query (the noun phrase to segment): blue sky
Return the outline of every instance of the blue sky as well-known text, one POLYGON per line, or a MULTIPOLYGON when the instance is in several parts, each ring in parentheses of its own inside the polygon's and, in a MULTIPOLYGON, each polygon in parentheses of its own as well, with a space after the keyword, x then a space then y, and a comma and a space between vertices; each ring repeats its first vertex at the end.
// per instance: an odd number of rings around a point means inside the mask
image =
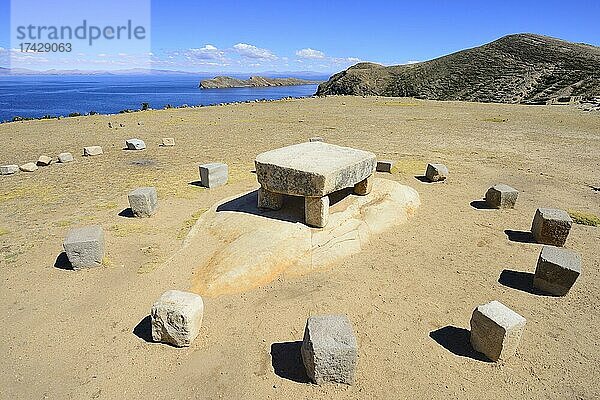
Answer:
MULTIPOLYGON (((427 60, 462 49, 477 46, 511 33, 532 32, 561 38, 566 40, 600 45, 600 0, 562 1, 549 0, 541 1, 358 1, 195 1, 151 1, 151 19, 147 54, 126 54, 122 49, 111 55, 110 48, 94 47, 78 51, 78 60, 67 58, 60 64, 52 60, 30 66, 35 69, 58 67, 86 69, 123 68, 140 66, 150 59, 154 68, 195 71, 224 72, 299 71, 336 72, 361 60, 392 64, 427 60)), ((10 0, 0 0, 0 47, 5 56, 0 64, 7 64, 7 49, 11 49, 10 28, 10 0)), ((123 12, 123 0, 118 14, 135 20, 136 12, 123 12)), ((69 13, 69 8, 52 6, 57 15, 69 13)), ((39 9, 48 8, 47 1, 39 0, 39 9)), ((52 14, 53 10, 46 10, 43 15, 52 14)), ((21 5, 23 0, 13 0, 21 5)))

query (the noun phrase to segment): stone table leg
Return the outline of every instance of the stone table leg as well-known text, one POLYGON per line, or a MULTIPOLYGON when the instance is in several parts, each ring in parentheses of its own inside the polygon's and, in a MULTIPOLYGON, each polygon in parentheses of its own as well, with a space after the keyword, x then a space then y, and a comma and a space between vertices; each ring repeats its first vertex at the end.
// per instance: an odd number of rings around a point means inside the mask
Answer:
POLYGON ((278 210, 282 208, 283 200, 283 195, 279 193, 272 192, 262 187, 258 189, 258 207, 268 209, 274 210, 278 210))
POLYGON ((329 199, 327 195, 323 197, 305 197, 305 220, 306 224, 312 226, 321 228, 326 226, 328 220, 329 212, 329 199))
POLYGON ((354 186, 354 193, 358 195, 367 195, 371 192, 372 188, 373 180, 373 174, 362 181, 358 183, 354 186))

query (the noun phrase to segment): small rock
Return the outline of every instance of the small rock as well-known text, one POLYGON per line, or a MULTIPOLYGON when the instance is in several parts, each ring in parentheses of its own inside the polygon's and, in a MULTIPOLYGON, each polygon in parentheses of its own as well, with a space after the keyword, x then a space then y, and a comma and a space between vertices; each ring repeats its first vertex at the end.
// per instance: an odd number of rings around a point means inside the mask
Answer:
POLYGON ((38 170, 38 166, 34 163, 32 162, 21 165, 20 167, 19 167, 21 171, 28 172, 33 172, 37 170, 38 170))
POLYGON ((125 141, 127 150, 142 150, 146 149, 146 146, 143 140, 137 139, 130 139, 125 141))
POLYGON ((128 198, 132 212, 137 217, 149 217, 156 213, 158 207, 156 187, 144 187, 142 188, 138 188, 129 193, 128 198))
POLYGON ((63 244, 64 249, 71 264, 74 269, 88 268, 101 266, 104 255, 104 234, 103 230, 100 226, 94 225, 86 227, 72 229, 68 234, 63 244))
POLYGON ((83 155, 86 156, 95 156, 103 154, 103 151, 101 146, 88 146, 83 148, 83 155))
POLYGON ((551 246, 543 246, 539 256, 533 282, 534 288, 558 296, 563 296, 567 294, 581 273, 581 260, 578 254, 568 250, 551 246))
POLYGON ((58 159, 60 163, 66 163, 74 161, 73 155, 69 152, 63 152, 65 153, 61 153, 58 155, 58 159))
POLYGON ((166 147, 170 147, 175 146, 175 142, 174 138, 163 138, 162 141, 162 146, 166 147))
POLYGON ((321 137, 311 137, 310 139, 309 137, 309 142, 324 142, 324 139, 321 137))
POLYGON ((308 318, 305 329, 303 341, 301 348, 301 354, 307 374, 312 381, 319 385, 326 382, 335 382, 349 385, 353 383, 357 357, 357 343, 351 324, 346 315, 321 315, 308 318))
POLYGON ((111 128, 113 127, 111 122, 108 122, 108 127, 111 128))
POLYGON ((442 181, 446 180, 449 174, 448 169, 444 164, 436 164, 428 163, 425 176, 431 182, 435 182, 442 181))
POLYGON ((19 171, 19 166, 17 165, 2 165, 4 166, 0 166, 0 175, 10 175, 15 173, 19 171))
POLYGON ((493 301, 487 304, 478 306, 473 312, 470 323, 471 328, 470 339, 473 349, 485 355, 492 361, 503 361, 513 356, 516 352, 527 320, 498 301, 493 301))
POLYGON ((386 172, 391 173, 393 168, 395 164, 394 161, 388 160, 378 160, 377 163, 376 167, 376 171, 381 172, 386 172))
POLYGON ((221 163, 207 163, 199 166, 201 185, 208 188, 214 188, 226 184, 228 180, 228 168, 227 164, 221 163))
POLYGON ((170 344, 178 347, 189 346, 197 336, 203 319, 203 301, 200 295, 192 293, 174 290, 169 290, 162 294, 152 307, 151 316, 152 337, 154 341, 170 344))
POLYGON ((51 164, 52 162, 52 158, 44 155, 40 156, 37 162, 37 165, 40 166, 47 166, 51 164))

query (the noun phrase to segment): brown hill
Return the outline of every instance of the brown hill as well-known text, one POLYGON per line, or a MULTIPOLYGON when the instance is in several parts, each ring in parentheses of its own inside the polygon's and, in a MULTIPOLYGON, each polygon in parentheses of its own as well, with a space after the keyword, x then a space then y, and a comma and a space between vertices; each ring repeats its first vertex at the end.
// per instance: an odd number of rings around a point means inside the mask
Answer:
POLYGON ((585 44, 573 43, 554 38, 532 34, 517 34, 507 36, 482 46, 461 51, 425 62, 387 67, 371 63, 360 63, 332 76, 329 80, 318 87, 317 95, 343 94, 354 95, 407 96, 426 99, 513 103, 544 103, 553 99, 575 96, 586 98, 600 96, 600 47, 585 44))
POLYGON ((298 85, 315 84, 320 82, 293 78, 268 78, 257 76, 253 76, 246 80, 223 76, 218 76, 214 78, 201 81, 199 87, 203 89, 224 88, 253 87, 291 86, 298 85))

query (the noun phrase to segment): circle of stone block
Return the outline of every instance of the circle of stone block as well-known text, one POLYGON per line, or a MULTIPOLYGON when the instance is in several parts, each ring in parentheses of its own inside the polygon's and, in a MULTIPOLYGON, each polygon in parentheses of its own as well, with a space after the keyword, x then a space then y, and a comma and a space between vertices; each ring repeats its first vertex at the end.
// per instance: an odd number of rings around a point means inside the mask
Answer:
POLYGON ((101 266, 104 255, 104 246, 105 246, 103 229, 99 226, 94 225, 85 227, 75 228, 69 231, 64 241, 63 246, 68 259, 74 269, 91 268, 101 266))
POLYGON ((155 214, 158 208, 157 192, 155 187, 141 187, 143 188, 138 188, 132 191, 128 194, 128 200, 133 214, 137 217, 149 217, 155 214))
POLYGON ((577 253, 561 248, 550 246, 543 246, 539 256, 535 272, 533 283, 534 288, 553 295, 559 296, 563 296, 567 294, 581 273, 581 261, 580 257, 577 253))
POLYGON ((194 293, 175 290, 170 290, 163 293, 154 303, 151 310, 151 323, 152 339, 156 342, 166 343, 178 347, 190 346, 199 333, 202 322, 204 307, 202 297, 194 293))
POLYGON ((200 180, 202 186, 208 188, 213 188, 221 186, 226 184, 228 180, 228 168, 227 164, 221 163, 209 163, 207 164, 203 164, 199 166, 200 180))
POLYGON ((443 181, 447 179, 449 174, 448 168, 444 164, 434 163, 428 163, 427 166, 425 176, 430 182, 434 182, 443 181))
POLYGON ((566 241, 573 222, 571 218, 567 212, 559 209, 541 208, 537 208, 532 224, 531 232, 533 236, 538 243, 543 244, 562 247, 566 241))
POLYGON ((485 201, 487 205, 491 208, 501 209, 514 208, 518 197, 519 191, 507 185, 503 184, 497 184, 488 189, 485 195, 485 201))

